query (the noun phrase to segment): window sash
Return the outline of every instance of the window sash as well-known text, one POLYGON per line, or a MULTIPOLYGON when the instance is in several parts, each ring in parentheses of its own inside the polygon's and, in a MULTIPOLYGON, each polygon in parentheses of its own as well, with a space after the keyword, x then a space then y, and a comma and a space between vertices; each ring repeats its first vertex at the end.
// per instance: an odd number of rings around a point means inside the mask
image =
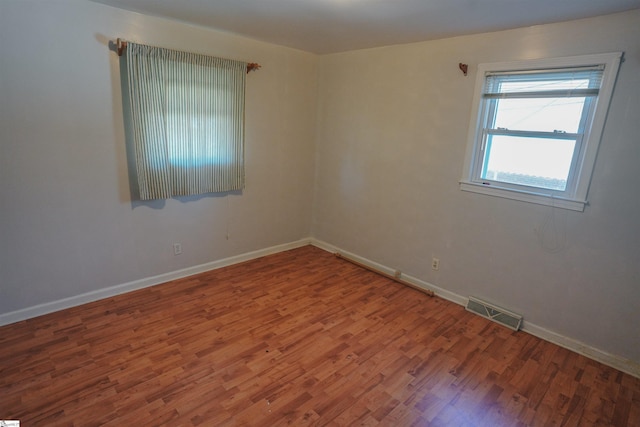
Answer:
MULTIPOLYGON (((574 188, 575 180, 575 173, 578 163, 580 148, 582 144, 582 135, 576 134, 557 134, 546 132, 493 132, 487 131, 484 135, 482 143, 481 153, 478 157, 479 163, 476 168, 477 174, 477 181, 481 181, 483 185, 491 185, 507 187, 527 191, 549 191, 556 195, 563 195, 570 191, 574 188), (549 181, 556 179, 561 179, 560 177, 537 175, 523 173, 516 170, 510 172, 506 171, 500 171, 504 174, 518 174, 523 177, 519 182, 507 178, 499 179, 500 174, 494 175, 494 179, 488 176, 491 159, 489 154, 492 150, 492 136, 504 136, 532 140, 539 139, 553 141, 564 141, 573 143, 573 149, 570 158, 564 166, 567 167, 567 172, 564 176, 564 188, 551 187, 549 183, 545 185, 545 179, 549 181), (524 177, 529 177, 529 179, 524 179, 524 177), (535 182, 539 183, 537 186, 535 182)), ((514 159, 515 164, 521 159, 514 159)))
POLYGON ((599 67, 585 71, 581 70, 576 71, 566 70, 562 72, 542 70, 531 70, 521 73, 486 73, 485 78, 484 90, 482 96, 482 109, 485 113, 483 121, 481 143, 477 145, 476 163, 474 169, 473 179, 485 185, 494 185, 517 190, 530 191, 544 191, 557 196, 564 196, 574 193, 577 180, 576 175, 580 158, 583 153, 583 142, 584 130, 592 113, 592 108, 599 92, 599 87, 593 87, 601 83, 603 69, 599 67), (527 185, 506 180, 494 179, 488 179, 486 174, 491 152, 486 148, 493 135, 502 136, 510 136, 519 138, 569 140, 574 142, 574 149, 568 167, 568 172, 564 189, 552 188, 542 185, 535 185, 533 180, 527 185), (584 98, 581 115, 577 132, 521 130, 517 129, 495 128, 495 120, 499 109, 498 100, 503 99, 547 99, 561 97, 572 98, 579 97, 584 98), (588 87, 583 89, 572 89, 502 92, 487 92, 487 90, 499 90, 503 82, 560 82, 571 79, 588 81, 588 87))

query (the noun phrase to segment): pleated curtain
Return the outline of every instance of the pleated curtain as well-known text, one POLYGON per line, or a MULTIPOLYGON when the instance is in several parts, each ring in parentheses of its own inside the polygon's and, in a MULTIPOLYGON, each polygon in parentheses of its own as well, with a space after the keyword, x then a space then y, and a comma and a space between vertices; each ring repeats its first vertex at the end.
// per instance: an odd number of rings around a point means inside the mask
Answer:
POLYGON ((126 51, 126 70, 128 82, 132 132, 139 196, 140 200, 163 199, 171 197, 238 190, 244 188, 244 106, 247 63, 243 62, 143 45, 129 42, 126 51))

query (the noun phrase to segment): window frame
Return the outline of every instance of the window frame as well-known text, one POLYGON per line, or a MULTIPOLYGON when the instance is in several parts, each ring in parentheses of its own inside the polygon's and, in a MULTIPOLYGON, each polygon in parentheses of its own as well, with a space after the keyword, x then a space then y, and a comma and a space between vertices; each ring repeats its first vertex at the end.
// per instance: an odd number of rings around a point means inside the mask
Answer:
POLYGON ((615 83, 620 63, 623 56, 622 51, 602 54, 478 64, 477 74, 462 177, 459 184, 461 190, 527 202, 558 207, 582 212, 588 203, 587 194, 615 83), (501 73, 544 72, 594 66, 604 66, 600 89, 595 99, 585 101, 585 108, 590 108, 583 134, 577 136, 581 141, 576 140, 571 167, 565 191, 561 191, 500 182, 481 179, 483 161, 482 148, 484 141, 484 126, 487 121, 487 114, 495 114, 495 108, 489 113, 484 106, 487 101, 483 98, 488 74, 501 73))

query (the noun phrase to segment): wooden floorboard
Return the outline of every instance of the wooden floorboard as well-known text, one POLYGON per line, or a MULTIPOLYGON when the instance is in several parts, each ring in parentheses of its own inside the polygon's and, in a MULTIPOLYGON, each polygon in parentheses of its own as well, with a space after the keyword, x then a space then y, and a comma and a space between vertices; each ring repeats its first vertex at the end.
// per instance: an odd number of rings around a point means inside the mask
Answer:
POLYGON ((0 419, 18 419, 25 426, 451 426, 640 426, 640 380, 522 332, 513 332, 437 297, 433 298, 340 259, 320 249, 308 246, 54 313, 0 328, 0 419))

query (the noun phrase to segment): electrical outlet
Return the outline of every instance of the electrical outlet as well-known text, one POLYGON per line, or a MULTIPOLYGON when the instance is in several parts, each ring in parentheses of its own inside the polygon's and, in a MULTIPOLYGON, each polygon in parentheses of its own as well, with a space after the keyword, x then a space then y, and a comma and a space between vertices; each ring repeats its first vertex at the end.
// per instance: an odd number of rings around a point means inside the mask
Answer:
POLYGON ((173 246, 174 256, 176 256, 182 254, 182 245, 179 243, 174 243, 173 246))
POLYGON ((432 262, 432 270, 439 270, 439 262, 440 262, 438 258, 433 257, 432 262))

